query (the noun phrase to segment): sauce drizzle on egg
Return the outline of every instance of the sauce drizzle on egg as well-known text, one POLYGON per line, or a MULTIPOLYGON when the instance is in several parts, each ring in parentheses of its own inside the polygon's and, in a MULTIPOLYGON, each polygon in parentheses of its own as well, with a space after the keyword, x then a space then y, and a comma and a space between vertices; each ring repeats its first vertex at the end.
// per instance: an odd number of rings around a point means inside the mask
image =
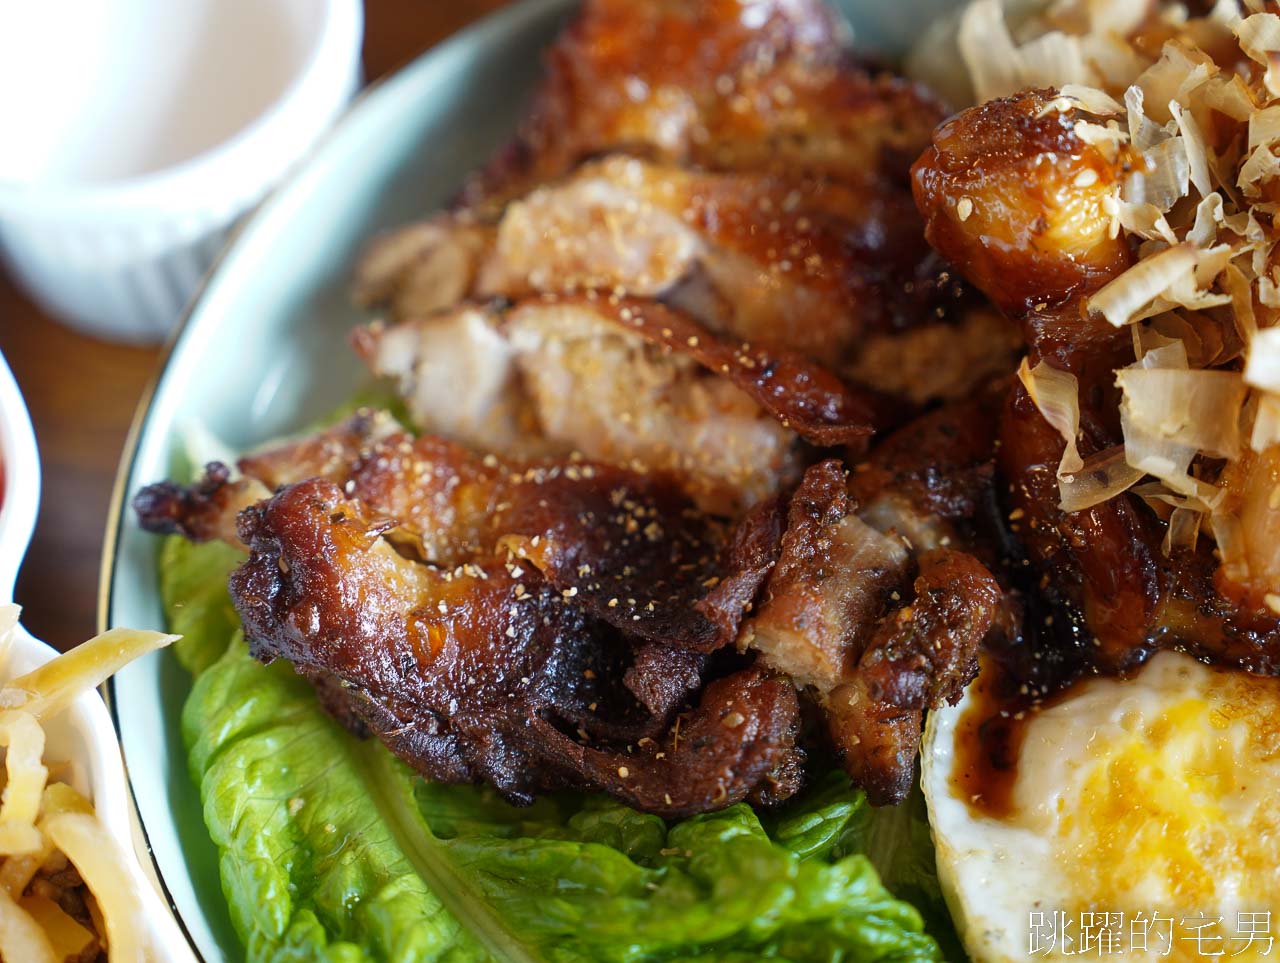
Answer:
POLYGON ((1093 674, 1086 661, 1071 654, 1080 652, 1076 645, 1060 646, 1060 640, 1024 639, 1001 646, 989 646, 982 654, 981 671, 967 692, 969 702, 956 727, 954 768, 950 782, 953 795, 965 801, 973 815, 997 819, 1008 817, 1013 812, 1013 792, 1018 773, 1018 762, 1029 722, 1037 713, 1068 698, 1078 682, 1093 674))

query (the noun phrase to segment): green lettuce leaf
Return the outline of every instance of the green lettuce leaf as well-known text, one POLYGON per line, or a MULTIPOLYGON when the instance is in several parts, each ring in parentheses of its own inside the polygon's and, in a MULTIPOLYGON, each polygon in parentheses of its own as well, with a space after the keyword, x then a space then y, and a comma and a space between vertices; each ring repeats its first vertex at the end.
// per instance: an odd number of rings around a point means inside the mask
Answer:
POLYGON ((936 854, 928 821, 927 805, 917 780, 910 797, 900 806, 877 809, 869 807, 850 825, 850 832, 844 844, 849 850, 866 852, 886 886, 897 896, 912 903, 922 913, 927 931, 938 941, 947 959, 962 960, 966 957, 946 904, 937 873, 936 854))
POLYGON ((229 555, 208 545, 166 550, 165 598, 197 642, 183 660, 199 674, 183 715, 183 731, 210 834, 220 853, 222 887, 251 961, 549 961, 553 963, 640 963, 689 960, 870 963, 943 959, 916 909, 890 894, 864 846, 875 841, 887 850, 885 867, 924 865, 925 855, 896 852, 919 846, 915 836, 891 844, 869 827, 880 819, 842 776, 833 776, 765 822, 746 804, 672 824, 601 797, 565 794, 522 808, 511 807, 485 787, 430 785, 374 742, 354 739, 325 715, 309 686, 281 662, 266 668, 249 657, 223 602, 229 555))
POLYGON ((201 790, 206 824, 220 853, 222 883, 235 927, 246 944, 249 960, 402 961, 482 961, 490 958, 422 880, 364 782, 362 757, 382 750, 347 736, 319 710, 311 687, 282 662, 266 668, 252 659, 237 639, 221 659, 199 676, 183 712, 183 735, 189 747, 189 767, 201 790))
POLYGON ((222 542, 195 544, 180 536, 172 535, 163 540, 159 556, 161 596, 170 630, 182 636, 171 648, 181 665, 195 676, 211 665, 226 651, 229 640, 241 625, 227 588, 227 576, 245 557, 244 552, 222 542))
POLYGON ((756 814, 746 804, 669 825, 658 817, 637 813, 612 800, 590 797, 544 805, 535 818, 497 802, 488 791, 417 783, 416 797, 428 826, 450 860, 544 959, 563 961, 719 960, 745 953, 745 958, 793 960, 937 960, 935 943, 922 933, 919 914, 884 890, 868 858, 858 853, 831 860, 805 859, 769 837, 756 814))

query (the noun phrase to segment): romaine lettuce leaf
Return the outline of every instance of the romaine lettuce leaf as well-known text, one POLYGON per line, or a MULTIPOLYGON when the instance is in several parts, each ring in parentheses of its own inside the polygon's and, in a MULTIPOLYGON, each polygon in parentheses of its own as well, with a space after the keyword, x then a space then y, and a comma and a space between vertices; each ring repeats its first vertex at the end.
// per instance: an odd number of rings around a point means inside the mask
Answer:
POLYGON ((310 686, 282 662, 269 667, 256 663, 237 639, 221 659, 199 676, 184 709, 183 726, 191 771, 200 787, 206 822, 219 853, 222 883, 234 923, 252 961, 317 960, 351 963, 358 961, 443 961, 469 963, 492 958, 443 906, 419 875, 365 781, 361 756, 383 752, 375 744, 356 742, 320 712, 310 686))
POLYGON ((657 817, 637 813, 612 800, 590 797, 543 808, 543 822, 531 826, 529 817, 487 799, 489 791, 419 784, 416 795, 427 823, 453 863, 544 958, 559 961, 623 961, 727 958, 739 951, 752 958, 803 960, 936 960, 935 944, 920 932, 921 919, 910 906, 894 899, 881 885, 868 859, 859 853, 832 860, 806 860, 770 838, 752 809, 744 804, 670 825, 657 817), (475 811, 491 814, 485 822, 474 817, 475 811))
POLYGON ((937 873, 936 854, 928 821, 927 805, 917 780, 907 801, 898 806, 879 809, 868 807, 851 823, 849 832, 842 844, 849 851, 867 853, 884 883, 896 896, 913 904, 924 917, 926 929, 939 943, 946 959, 963 960, 965 955, 947 907, 937 873))
POLYGON ((228 591, 226 577, 245 557, 244 552, 222 542, 195 544, 177 535, 164 538, 159 555, 161 597, 166 611, 169 630, 182 636, 171 648, 184 668, 193 674, 199 674, 221 656, 240 623, 228 591))
MULTIPOLYGON (((163 574, 172 616, 200 641, 183 661, 200 673, 184 711, 183 729, 210 833, 220 852, 222 883, 235 925, 253 961, 545 960, 554 963, 640 963, 644 961, 931 961, 943 958, 916 910, 888 893, 862 845, 878 837, 868 828, 877 818, 843 776, 833 776, 764 824, 746 804, 672 824, 601 797, 561 794, 524 809, 511 807, 486 788, 428 784, 375 743, 356 740, 329 719, 306 684, 284 663, 266 667, 255 662, 233 636, 223 600, 229 556, 207 545, 168 551, 163 574), (209 582, 195 576, 202 563, 209 582)), ((885 862, 933 860, 930 846, 923 856, 892 852, 885 862)), ((920 840, 902 837, 908 849, 920 840)))

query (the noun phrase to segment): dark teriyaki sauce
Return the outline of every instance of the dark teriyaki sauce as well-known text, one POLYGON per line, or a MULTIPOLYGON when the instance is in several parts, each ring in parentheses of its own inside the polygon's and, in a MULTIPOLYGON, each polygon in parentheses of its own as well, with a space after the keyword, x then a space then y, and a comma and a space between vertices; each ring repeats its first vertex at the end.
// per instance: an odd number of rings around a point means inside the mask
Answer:
POLYGON ((1023 556, 1012 528, 994 504, 987 509, 986 536, 1002 546, 1001 572, 1010 604, 1006 620, 988 636, 981 658, 981 672, 967 691, 969 702, 956 727, 951 788, 956 796, 966 801, 973 814, 998 819, 1011 815, 1019 759, 1028 724, 1037 712, 1064 699, 1078 681, 1094 674, 1092 635, 1072 604, 1023 556))

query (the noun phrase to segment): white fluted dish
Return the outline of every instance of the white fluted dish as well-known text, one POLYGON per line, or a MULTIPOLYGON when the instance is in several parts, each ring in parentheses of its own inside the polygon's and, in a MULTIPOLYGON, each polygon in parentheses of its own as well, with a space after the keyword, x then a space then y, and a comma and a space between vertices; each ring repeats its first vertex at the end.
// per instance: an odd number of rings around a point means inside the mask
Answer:
POLYGON ((47 311, 84 330, 113 340, 160 341, 171 331, 236 221, 309 152, 344 109, 359 83, 363 16, 361 0, 186 0, 115 0, 88 6, 68 20, 58 4, 14 5, 16 20, 0 32, 0 89, 4 89, 5 155, 0 158, 0 251, 14 276, 47 311), (39 62, 43 56, 69 58, 65 71, 39 62), (256 92, 249 93, 243 74, 257 70, 260 76, 256 92), (121 93, 127 73, 138 95, 121 93), (183 75, 191 88, 185 92, 174 84, 183 75))

